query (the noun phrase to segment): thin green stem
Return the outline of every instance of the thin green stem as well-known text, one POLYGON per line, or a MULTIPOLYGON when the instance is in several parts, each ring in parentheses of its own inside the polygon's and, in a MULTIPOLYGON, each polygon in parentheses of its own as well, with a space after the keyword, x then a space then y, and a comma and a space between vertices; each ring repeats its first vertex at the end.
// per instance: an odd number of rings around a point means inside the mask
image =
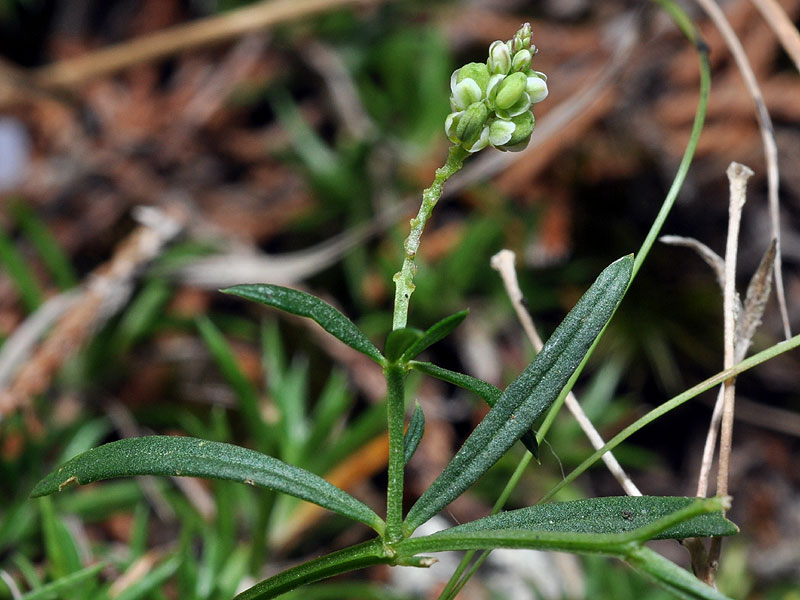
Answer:
POLYGON ((404 370, 396 364, 389 364, 384 371, 387 383, 387 414, 389 446, 387 496, 386 529, 386 541, 391 542, 399 541, 402 537, 404 470, 405 465, 404 454, 404 417, 405 413, 404 404, 404 370))
POLYGON ((741 373, 778 355, 800 346, 800 334, 783 342, 779 343, 740 362, 729 369, 722 371, 669 400, 646 414, 623 430, 590 456, 545 495, 539 502, 544 502, 551 499, 557 492, 584 472, 606 452, 615 448, 622 442, 648 424, 703 392, 708 390, 741 373))
POLYGON ((424 190, 422 202, 417 217, 410 219, 410 233, 404 243, 405 256, 401 270, 393 277, 396 287, 393 322, 393 329, 399 329, 406 326, 410 298, 415 288, 413 281, 416 270, 415 258, 419 247, 421 236, 428 219, 441 196, 445 182, 462 167, 464 159, 470 154, 460 146, 451 146, 446 163, 436 171, 434 181, 430 187, 424 190))

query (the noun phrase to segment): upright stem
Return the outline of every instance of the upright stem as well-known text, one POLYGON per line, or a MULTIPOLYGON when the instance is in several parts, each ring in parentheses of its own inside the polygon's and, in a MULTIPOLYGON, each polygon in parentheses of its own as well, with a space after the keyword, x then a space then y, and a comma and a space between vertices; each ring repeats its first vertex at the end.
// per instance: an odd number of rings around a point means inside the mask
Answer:
POLYGON ((399 329, 406 326, 410 297, 415 288, 413 280, 416 270, 415 258, 420 244, 420 239, 426 223, 431 213, 441 196, 445 182, 462 167, 464 159, 470 154, 460 146, 451 146, 446 163, 436 171, 434 181, 430 187, 424 190, 422 202, 417 217, 410 219, 410 233, 404 243, 405 255, 401 270, 393 278, 396 285, 396 291, 394 308, 393 329, 399 329))
POLYGON ((402 537, 404 470, 405 465, 404 454, 404 387, 403 383, 404 369, 396 364, 389 364, 384 370, 387 383, 387 411, 389 446, 386 527, 386 540, 390 542, 399 541, 402 537))

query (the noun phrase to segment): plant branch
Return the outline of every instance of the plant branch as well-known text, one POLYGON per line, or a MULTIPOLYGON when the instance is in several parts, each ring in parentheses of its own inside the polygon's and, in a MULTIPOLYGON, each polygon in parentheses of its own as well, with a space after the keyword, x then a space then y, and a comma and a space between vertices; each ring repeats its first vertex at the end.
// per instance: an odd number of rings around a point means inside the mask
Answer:
POLYGON ((404 374, 401 368, 396 365, 389 365, 384 371, 387 383, 387 415, 389 444, 386 527, 386 538, 390 543, 402 539, 402 508, 405 464, 404 455, 404 389, 403 380, 404 374))
POLYGON ((446 163, 437 170, 432 185, 423 192, 423 199, 417 217, 410 219, 410 233, 404 244, 405 254, 402 268, 393 278, 396 285, 393 322, 393 329, 399 329, 406 326, 410 297, 414 290, 413 280, 416 270, 415 260, 424 228, 431 213, 441 197, 445 182, 462 167, 464 159, 470 154, 460 146, 451 146, 446 163))

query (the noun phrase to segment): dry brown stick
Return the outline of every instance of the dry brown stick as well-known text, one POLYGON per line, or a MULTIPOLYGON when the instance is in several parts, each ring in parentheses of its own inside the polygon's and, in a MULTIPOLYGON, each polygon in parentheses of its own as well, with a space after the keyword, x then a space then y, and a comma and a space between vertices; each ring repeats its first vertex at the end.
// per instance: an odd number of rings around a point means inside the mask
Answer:
POLYGON ((223 42, 239 36, 292 20, 303 18, 322 11, 353 5, 374 3, 379 0, 274 0, 267 2, 262 2, 219 15, 180 25, 126 42, 39 68, 32 73, 32 80, 44 89, 66 88, 97 77, 110 74, 134 65, 155 60, 187 50, 223 42))
MULTIPOLYGON (((524 298, 518 283, 514 266, 515 260, 514 252, 506 249, 499 252, 492 257, 491 266, 500 273, 503 282, 518 318, 536 352, 540 352, 543 346, 542 341, 529 314, 524 306, 524 298)), ((604 446, 605 442, 583 410, 574 393, 570 391, 565 400, 566 405, 593 446, 596 450, 604 446)), ((602 459, 611 473, 620 484, 627 495, 632 496, 642 496, 641 492, 624 470, 611 451, 602 454, 602 459)))
POLYGON ((772 121, 765 104, 764 99, 754 73, 740 41, 723 12, 714 0, 695 0, 711 19, 722 35, 736 63, 755 106, 756 116, 761 134, 767 167, 769 211, 772 231, 772 235, 776 240, 776 252, 774 262, 774 275, 776 291, 786 340, 792 337, 782 275, 780 243, 779 186, 778 154, 772 121))
POLYGON ((800 73, 800 33, 786 12, 776 0, 750 0, 761 13, 763 17, 778 38, 782 46, 794 63, 796 68, 800 73))

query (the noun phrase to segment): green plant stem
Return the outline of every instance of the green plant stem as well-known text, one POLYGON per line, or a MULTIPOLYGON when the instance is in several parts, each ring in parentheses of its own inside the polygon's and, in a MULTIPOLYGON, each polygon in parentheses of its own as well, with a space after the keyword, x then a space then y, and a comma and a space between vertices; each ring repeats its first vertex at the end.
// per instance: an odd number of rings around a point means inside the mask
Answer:
POLYGON ((584 472, 606 452, 615 448, 622 442, 648 424, 703 392, 708 390, 741 373, 778 355, 800 346, 800 333, 788 340, 781 342, 738 363, 729 369, 722 371, 669 400, 651 411, 624 429, 584 461, 548 492, 539 502, 544 502, 551 499, 557 492, 584 472))
POLYGON ((415 258, 419 247, 421 236, 428 219, 441 196, 445 182, 462 167, 464 159, 470 154, 459 146, 451 146, 446 163, 436 171, 434 181, 430 187, 424 190, 422 202, 417 217, 410 219, 410 233, 404 243, 405 254, 402 269, 393 277, 396 287, 393 321, 393 329, 399 329, 406 326, 410 298, 415 288, 413 281, 416 270, 415 258))
POLYGON ((386 541, 391 542, 399 541, 402 537, 404 470, 405 466, 404 433, 405 410, 404 401, 404 369, 397 364, 389 364, 384 370, 387 383, 387 414, 389 445, 386 526, 386 541))

